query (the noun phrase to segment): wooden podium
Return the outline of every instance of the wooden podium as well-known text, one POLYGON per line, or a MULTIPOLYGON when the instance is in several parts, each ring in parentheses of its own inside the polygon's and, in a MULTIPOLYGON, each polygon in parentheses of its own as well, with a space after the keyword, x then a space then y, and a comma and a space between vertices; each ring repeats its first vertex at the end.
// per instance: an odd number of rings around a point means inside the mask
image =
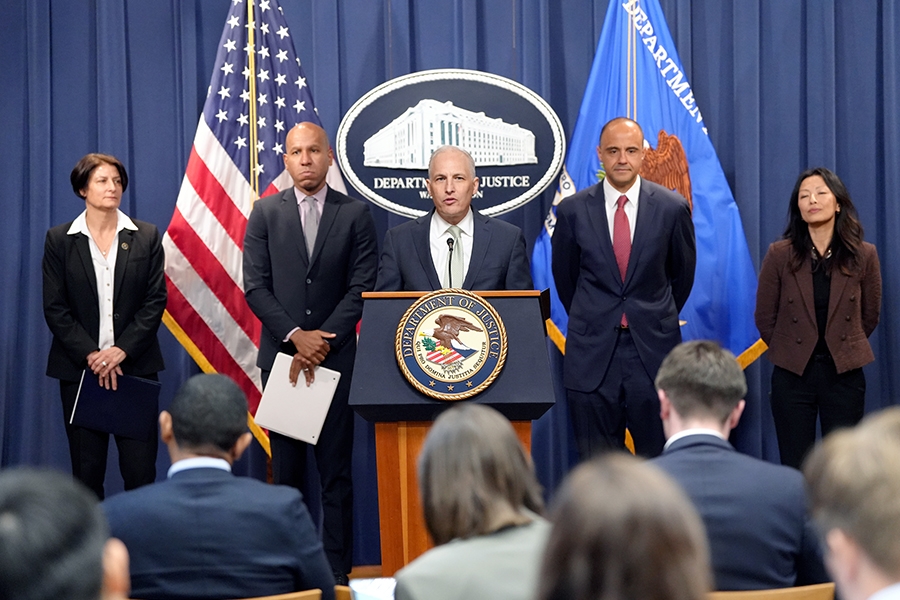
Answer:
MULTIPOLYGON (((394 347, 396 331, 406 310, 426 292, 371 292, 362 294, 365 302, 350 396, 350 405, 364 418, 375 423, 377 474, 383 576, 389 576, 433 546, 424 524, 418 489, 416 462, 431 422, 454 402, 433 399, 421 393, 406 381, 397 363, 394 347)), ((491 406, 509 418, 525 448, 530 451, 531 421, 540 417, 554 402, 544 322, 548 311, 546 297, 537 291, 476 292, 486 299, 500 315, 507 332, 508 351, 504 368, 490 387, 474 397, 470 401, 491 406)))

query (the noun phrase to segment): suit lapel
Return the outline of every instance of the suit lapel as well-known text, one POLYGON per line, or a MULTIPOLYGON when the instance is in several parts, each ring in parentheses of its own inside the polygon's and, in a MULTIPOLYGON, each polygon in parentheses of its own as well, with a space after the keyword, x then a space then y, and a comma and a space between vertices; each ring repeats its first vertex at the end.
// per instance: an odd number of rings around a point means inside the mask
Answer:
POLYGON ((807 258, 803 263, 799 270, 793 273, 801 298, 809 318, 813 324, 817 323, 815 312, 814 299, 814 293, 811 266, 811 259, 807 258))
POLYGON ((595 237, 599 242, 602 260, 608 265, 613 280, 621 283, 621 278, 612 245, 602 183, 595 187, 594 193, 586 203, 586 209, 595 237))
POLYGON ((295 193, 293 187, 283 192, 281 208, 283 218, 287 226, 289 235, 294 241, 304 266, 308 267, 309 263, 309 258, 306 247, 299 210, 295 193))
POLYGON ((639 197, 639 201, 630 257, 625 280, 626 287, 633 277, 639 263, 642 250, 647 245, 646 241, 647 237, 653 234, 653 225, 658 209, 658 200, 651 191, 646 191, 646 186, 642 185, 639 197))
POLYGON ((80 233, 75 235, 74 246, 84 270, 86 279, 94 301, 93 304, 98 306, 99 302, 97 291, 97 282, 89 245, 89 238, 84 234, 80 233))
POLYGON ((466 277, 462 287, 465 289, 472 289, 475 281, 482 266, 490 243, 491 235, 491 231, 488 222, 488 217, 482 215, 473 209, 474 224, 473 233, 473 243, 472 254, 470 258, 466 277))
POLYGON ((832 269, 830 288, 828 315, 826 322, 832 322, 838 307, 842 295, 850 277, 841 272, 839 268, 835 267, 832 269))
POLYGON ((328 187, 328 191, 324 205, 322 214, 316 236, 316 242, 313 250, 313 254, 310 258, 308 268, 311 268, 321 253, 321 250, 327 239, 329 231, 334 223, 340 208, 340 204, 333 196, 332 190, 328 187))
POLYGON ((134 230, 126 229, 122 229, 119 233, 117 242, 119 246, 117 250, 114 278, 114 292, 113 305, 115 306, 121 293, 124 276, 127 268, 133 245, 134 230))
POLYGON ((417 219, 412 233, 414 249, 423 248, 425 252, 416 252, 421 266, 429 281, 432 290, 437 290, 442 288, 440 278, 435 269, 431 253, 429 234, 431 225, 431 220, 434 213, 434 208, 428 214, 417 219))

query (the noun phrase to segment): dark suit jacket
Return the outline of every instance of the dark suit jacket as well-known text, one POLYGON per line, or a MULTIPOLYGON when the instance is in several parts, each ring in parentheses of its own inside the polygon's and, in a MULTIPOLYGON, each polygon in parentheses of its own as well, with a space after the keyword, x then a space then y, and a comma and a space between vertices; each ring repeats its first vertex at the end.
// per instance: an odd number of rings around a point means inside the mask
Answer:
POLYGON ((110 524, 111 534, 124 542, 130 554, 131 597, 151 600, 156 598, 215 599, 254 597, 315 588, 323 589, 323 598, 333 599, 334 580, 321 543, 299 492, 287 486, 268 485, 248 477, 238 477, 216 468, 197 468, 178 472, 171 479, 110 497, 102 505, 110 524))
POLYGON ((599 386, 612 356, 622 312, 626 314, 631 332, 643 365, 650 377, 654 377, 664 357, 681 339, 678 316, 691 291, 696 260, 694 229, 689 207, 683 197, 645 179, 641 183, 631 254, 624 284, 619 272, 610 237, 602 184, 590 187, 562 201, 557 208, 557 221, 552 239, 553 274, 558 294, 569 316, 564 367, 564 383, 567 388, 582 392, 591 392, 599 386))
MULTIPOLYGON (((470 290, 525 290, 533 287, 523 234, 519 228, 503 221, 482 215, 473 209, 474 223, 472 252, 465 281, 461 287, 470 290)), ((377 287, 377 291, 433 291, 441 288, 440 277, 435 270, 431 254, 429 236, 433 209, 428 214, 388 230, 385 236, 382 252, 377 287)))
MULTIPOLYGON (((68 381, 78 381, 87 365, 86 355, 98 349, 99 323, 99 303, 95 273, 91 257, 88 237, 82 234, 68 235, 71 222, 51 228, 47 233, 42 267, 44 316, 53 335, 46 375, 68 381)), ((132 219, 138 230, 120 230, 115 268, 113 309, 115 345, 128 355, 120 365, 124 373, 138 376, 156 373, 165 367, 156 335, 166 304, 167 295, 164 276, 164 255, 158 230, 153 224, 132 219)))
POLYGON ((708 536, 717 590, 743 590, 787 587, 828 581, 816 536, 807 516, 802 474, 791 468, 773 464, 739 453, 726 441, 712 435, 696 434, 676 440, 662 455, 652 461, 681 485, 693 502, 704 522, 708 536))
POLYGON ((340 371, 346 376, 352 368, 356 344, 355 327, 362 313, 361 293, 374 288, 377 264, 377 243, 374 223, 367 204, 328 188, 312 258, 308 256, 294 189, 294 187, 257 201, 249 218, 244 239, 243 270, 245 295, 250 308, 263 323, 257 366, 270 371, 278 349, 293 355, 296 351, 291 343, 281 344, 287 334, 296 327, 306 330, 318 329, 338 334, 330 343, 332 348, 322 365, 340 371))
MULTIPOLYGON (((761 267, 758 287, 755 320, 762 339, 769 346, 768 357, 776 365, 801 376, 810 359, 818 340, 818 330, 815 312, 811 266, 811 258, 807 258, 799 270, 793 273, 790 266, 791 248, 789 240, 780 240, 770 245, 761 267)), ((825 339, 838 373, 861 367, 875 360, 868 339, 879 321, 881 301, 881 278, 879 261, 875 245, 863 242, 861 256, 861 269, 848 276, 836 269, 832 271, 825 339)))

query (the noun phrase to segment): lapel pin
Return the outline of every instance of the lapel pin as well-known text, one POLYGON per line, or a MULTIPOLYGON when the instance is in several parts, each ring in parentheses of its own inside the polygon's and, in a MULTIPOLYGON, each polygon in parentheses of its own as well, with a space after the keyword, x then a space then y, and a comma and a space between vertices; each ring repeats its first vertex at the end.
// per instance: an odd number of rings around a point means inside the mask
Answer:
POLYGON ((126 242, 122 242, 121 245, 121 249, 127 251, 129 247, 128 243, 126 242))

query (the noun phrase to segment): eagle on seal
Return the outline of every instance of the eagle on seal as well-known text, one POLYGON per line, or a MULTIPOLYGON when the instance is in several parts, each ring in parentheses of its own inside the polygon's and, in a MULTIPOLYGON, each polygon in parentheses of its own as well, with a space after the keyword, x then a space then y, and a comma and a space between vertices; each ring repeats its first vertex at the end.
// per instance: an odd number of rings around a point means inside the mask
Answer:
POLYGON ((470 323, 463 318, 454 316, 449 314, 441 314, 435 319, 435 323, 440 326, 432 332, 432 337, 436 338, 444 348, 451 348, 451 341, 457 341, 462 347, 467 347, 458 337, 459 331, 473 331, 482 332, 482 329, 470 323))

